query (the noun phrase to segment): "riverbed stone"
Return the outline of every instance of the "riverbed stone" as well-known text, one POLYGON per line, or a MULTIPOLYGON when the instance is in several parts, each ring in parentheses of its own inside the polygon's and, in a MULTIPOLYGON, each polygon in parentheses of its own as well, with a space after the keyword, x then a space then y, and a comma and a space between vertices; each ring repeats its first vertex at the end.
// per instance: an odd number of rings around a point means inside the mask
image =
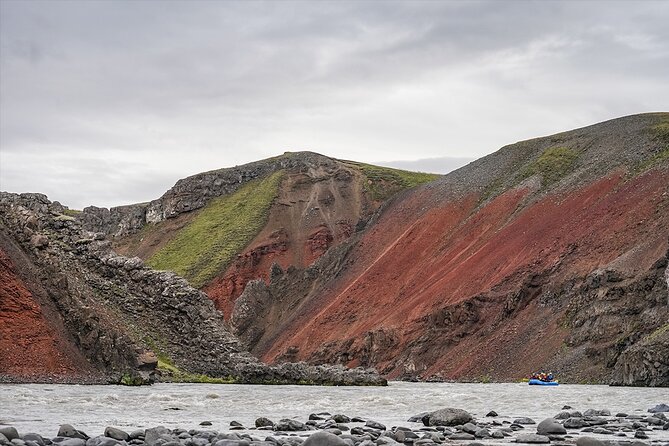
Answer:
POLYGON ((63 437, 76 438, 84 440, 88 440, 90 437, 83 432, 76 429, 70 424, 61 425, 57 434, 58 437, 63 437))
POLYGON ((605 443, 600 440, 593 437, 586 436, 582 436, 578 438, 576 442, 576 446, 605 446, 605 443))
POLYGON ((585 426, 585 421, 581 418, 569 418, 563 422, 563 427, 571 429, 579 429, 585 426))
POLYGON ((172 435, 171 431, 163 426, 159 426, 157 427, 145 430, 145 442, 147 446, 155 446, 159 443, 165 443, 174 440, 175 437, 172 435))
POLYGON ((130 437, 128 433, 120 429, 113 427, 110 426, 106 428, 104 432, 104 436, 107 437, 122 441, 127 441, 131 438, 130 437))
POLYGON ((71 437, 64 440, 59 443, 60 446, 85 446, 86 442, 85 440, 80 438, 71 437))
POLYGON ((36 433, 26 433, 28 434, 24 434, 21 438, 25 441, 27 442, 29 441, 34 442, 40 446, 44 446, 45 444, 44 438, 40 435, 36 433))
POLYGON ((518 435, 515 440, 518 443, 539 444, 543 444, 550 443, 550 440, 548 436, 541 435, 529 433, 524 433, 518 435))
POLYGON ((648 409, 648 412, 652 413, 669 412, 669 405, 662 403, 648 409))
POLYGON ((272 427, 274 426, 274 422, 269 419, 265 417, 260 417, 255 420, 255 426, 258 427, 272 427))
POLYGON ((14 439, 18 439, 19 438, 19 434, 16 428, 10 426, 8 427, 1 427, 0 430, 0 434, 1 434, 5 437, 5 441, 10 441, 14 439))
POLYGON ((274 431, 284 431, 288 432, 295 431, 304 431, 309 430, 309 427, 305 424, 299 421, 290 419, 282 419, 274 425, 274 431))
POLYGON ((518 418, 513 421, 514 424, 523 425, 532 425, 537 423, 531 418, 527 417, 520 417, 522 418, 518 418))
POLYGON ((368 420, 365 424, 365 426, 374 429, 384 431, 386 430, 386 426, 381 423, 372 420, 368 420))
POLYGON ((463 409, 451 408, 445 408, 430 413, 422 419, 423 423, 427 426, 453 426, 462 425, 469 422, 473 419, 472 415, 463 409))
POLYGON ((447 437, 451 440, 475 440, 475 435, 464 432, 459 432, 447 437))
POLYGON ((537 433, 541 435, 559 434, 566 434, 567 432, 564 426, 556 421, 552 418, 548 418, 540 422, 537 427, 537 433))
POLYGON ((610 410, 606 409, 588 409, 582 414, 586 417, 591 416, 600 416, 598 417, 606 416, 610 416, 611 414, 610 410))

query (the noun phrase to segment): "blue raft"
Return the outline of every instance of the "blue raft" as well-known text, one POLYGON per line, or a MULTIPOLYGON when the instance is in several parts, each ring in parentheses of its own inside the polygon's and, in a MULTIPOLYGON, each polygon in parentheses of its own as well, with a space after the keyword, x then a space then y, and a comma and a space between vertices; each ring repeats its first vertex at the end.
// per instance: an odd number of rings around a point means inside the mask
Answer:
POLYGON ((555 386, 559 385, 558 381, 542 381, 538 379, 530 379, 528 382, 529 385, 534 385, 551 386, 555 386))

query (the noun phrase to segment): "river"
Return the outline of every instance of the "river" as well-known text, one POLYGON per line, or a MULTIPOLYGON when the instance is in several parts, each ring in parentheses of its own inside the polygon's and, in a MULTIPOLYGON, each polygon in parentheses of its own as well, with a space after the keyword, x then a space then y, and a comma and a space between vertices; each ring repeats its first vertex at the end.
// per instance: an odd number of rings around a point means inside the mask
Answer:
POLYGON ((21 433, 34 432, 51 437, 55 436, 60 424, 68 423, 92 436, 101 434, 108 425, 129 431, 161 425, 171 428, 197 428, 201 421, 212 421, 211 430, 227 431, 233 419, 248 427, 253 426, 256 418, 263 416, 275 421, 284 418, 294 418, 304 422, 310 413, 324 412, 339 413, 378 421, 388 426, 418 426, 406 421, 412 415, 445 407, 463 408, 478 418, 483 418, 491 410, 498 412, 500 421, 528 415, 538 421, 556 415, 566 404, 580 411, 608 408, 614 416, 617 412, 648 415, 647 409, 661 403, 669 403, 669 388, 631 388, 585 385, 561 385, 557 387, 528 386, 522 383, 490 384, 418 383, 391 382, 388 387, 329 387, 186 384, 159 384, 143 387, 20 384, 0 385, 0 424, 14 425, 21 433))

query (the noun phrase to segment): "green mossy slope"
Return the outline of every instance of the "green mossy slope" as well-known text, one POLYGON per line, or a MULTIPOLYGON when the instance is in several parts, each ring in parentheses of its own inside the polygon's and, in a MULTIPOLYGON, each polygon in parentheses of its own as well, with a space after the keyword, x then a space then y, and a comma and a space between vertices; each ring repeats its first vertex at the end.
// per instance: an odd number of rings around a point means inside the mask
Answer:
POLYGON ((266 222, 271 204, 277 195, 283 172, 279 171, 263 179, 249 182, 233 194, 212 200, 207 206, 200 210, 193 221, 177 233, 175 237, 149 259, 147 263, 153 268, 161 270, 170 270, 184 277, 195 287, 202 287, 229 263, 233 257, 243 250, 259 232, 266 222))
POLYGON ((365 187, 373 200, 382 201, 402 190, 411 188, 435 180, 441 175, 428 173, 407 171, 403 170, 349 161, 345 163, 362 172, 367 179, 365 187))

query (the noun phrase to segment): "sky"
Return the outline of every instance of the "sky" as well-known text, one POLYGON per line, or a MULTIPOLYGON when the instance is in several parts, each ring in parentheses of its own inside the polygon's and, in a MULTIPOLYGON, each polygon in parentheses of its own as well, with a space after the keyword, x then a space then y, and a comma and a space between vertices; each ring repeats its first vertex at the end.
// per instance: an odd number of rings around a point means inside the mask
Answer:
POLYGON ((179 179, 199 172, 237 165, 290 151, 309 150, 333 157, 442 173, 517 141, 563 131, 630 114, 669 110, 669 1, 334 1, 26 1, 0 0, 0 191, 40 192, 76 210, 91 205, 107 207, 156 199, 179 179))

